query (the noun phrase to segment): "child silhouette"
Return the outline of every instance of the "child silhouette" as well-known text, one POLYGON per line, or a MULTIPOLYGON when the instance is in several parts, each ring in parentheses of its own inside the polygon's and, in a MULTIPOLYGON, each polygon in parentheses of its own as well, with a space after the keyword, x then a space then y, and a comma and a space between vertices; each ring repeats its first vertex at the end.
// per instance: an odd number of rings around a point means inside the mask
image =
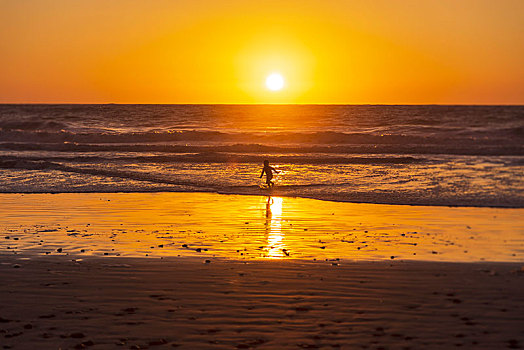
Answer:
POLYGON ((261 179, 265 172, 266 176, 266 183, 268 187, 269 188, 273 186, 274 186, 274 184, 271 180, 273 177, 273 172, 278 173, 279 173, 279 171, 269 165, 269 161, 268 160, 264 160, 264 164, 260 177, 261 179))

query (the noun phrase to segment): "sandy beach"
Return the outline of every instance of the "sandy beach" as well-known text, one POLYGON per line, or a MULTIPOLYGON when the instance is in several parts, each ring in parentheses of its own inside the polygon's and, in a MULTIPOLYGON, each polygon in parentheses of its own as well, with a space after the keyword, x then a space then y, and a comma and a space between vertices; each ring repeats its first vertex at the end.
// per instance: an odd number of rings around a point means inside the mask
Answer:
POLYGON ((66 257, 40 258, 16 262, 12 256, 2 255, 0 267, 1 285, 0 331, 2 347, 18 349, 119 349, 173 348, 190 349, 313 349, 321 348, 366 349, 448 349, 460 347, 474 349, 516 349, 524 346, 524 275, 520 265, 499 263, 362 262, 334 264, 325 262, 284 261, 278 260, 244 262, 216 259, 209 263, 191 258, 148 259, 132 258, 94 258, 79 262, 66 257))
POLYGON ((458 347, 476 349, 521 348, 524 344, 524 273, 522 259, 522 209, 424 207, 341 203, 295 198, 185 193, 72 194, 2 194, 0 225, 2 236, 0 243, 0 344, 7 349, 118 349, 172 348, 195 349, 299 349, 303 348, 384 349, 446 349, 458 347))

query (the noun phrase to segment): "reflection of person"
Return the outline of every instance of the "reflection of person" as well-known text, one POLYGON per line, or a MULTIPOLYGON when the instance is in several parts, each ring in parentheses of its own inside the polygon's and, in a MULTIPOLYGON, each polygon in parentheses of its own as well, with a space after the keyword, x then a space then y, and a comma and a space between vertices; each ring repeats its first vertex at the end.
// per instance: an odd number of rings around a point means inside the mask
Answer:
MULTIPOLYGON (((271 208, 272 200, 271 196, 268 196, 268 199, 266 205, 266 217, 267 219, 271 219, 272 215, 271 208)), ((266 225, 268 224, 266 221, 266 225)))
POLYGON ((264 160, 264 166, 261 173, 260 177, 261 179, 265 172, 266 176, 266 183, 268 187, 270 187, 274 186, 274 184, 271 180, 273 177, 273 172, 278 173, 280 172, 277 170, 269 165, 269 161, 268 160, 264 160))
POLYGON ((271 205, 273 204, 273 200, 271 196, 268 196, 266 204, 266 213, 265 228, 265 232, 266 238, 270 236, 268 235, 271 235, 271 229, 272 231, 271 225, 272 219, 273 221, 272 214, 271 205))

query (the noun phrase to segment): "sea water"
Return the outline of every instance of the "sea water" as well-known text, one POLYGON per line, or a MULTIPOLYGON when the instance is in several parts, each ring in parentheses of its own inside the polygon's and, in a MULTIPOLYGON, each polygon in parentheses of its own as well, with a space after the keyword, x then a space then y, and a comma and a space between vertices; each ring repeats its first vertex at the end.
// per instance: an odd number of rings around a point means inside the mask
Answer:
POLYGON ((73 192, 212 192, 234 194, 269 194, 260 188, 262 163, 266 159, 281 172, 274 178, 276 186, 270 194, 340 201, 399 204, 470 206, 524 207, 524 106, 454 106, 302 105, 0 105, 0 193, 73 192))

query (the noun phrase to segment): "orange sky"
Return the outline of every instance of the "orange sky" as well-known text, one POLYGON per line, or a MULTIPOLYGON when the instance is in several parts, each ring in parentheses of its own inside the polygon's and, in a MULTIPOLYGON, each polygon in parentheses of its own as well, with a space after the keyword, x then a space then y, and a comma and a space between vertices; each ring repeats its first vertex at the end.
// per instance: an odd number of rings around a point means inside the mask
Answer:
POLYGON ((353 1, 305 0, 290 1, 142 0, 0 0, 0 102, 95 103, 359 103, 386 104, 421 103, 458 104, 524 104, 524 0, 353 1), (273 72, 280 72, 286 80, 286 88, 276 93, 264 87, 265 77, 273 72))

